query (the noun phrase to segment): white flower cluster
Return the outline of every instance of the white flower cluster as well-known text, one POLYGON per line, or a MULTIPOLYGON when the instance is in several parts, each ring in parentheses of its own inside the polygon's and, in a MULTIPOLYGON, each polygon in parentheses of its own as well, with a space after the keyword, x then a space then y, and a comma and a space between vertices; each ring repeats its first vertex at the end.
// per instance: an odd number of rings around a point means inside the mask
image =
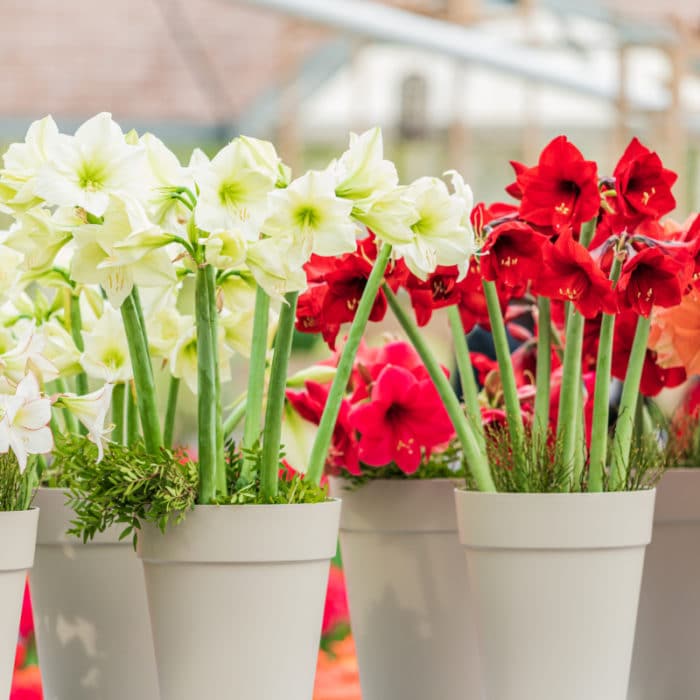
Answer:
MULTIPOLYGON (((48 413, 39 388, 56 379, 63 381, 81 372, 109 387, 133 379, 129 349, 119 309, 135 288, 141 289, 151 356, 197 392, 197 355, 192 276, 197 267, 206 264, 216 267, 220 380, 229 380, 229 360, 234 353, 249 353, 257 288, 261 287, 271 298, 271 335, 285 293, 306 289, 304 266, 312 254, 333 257, 356 250, 356 241, 370 230, 423 279, 439 265, 458 265, 466 272, 475 242, 469 219, 472 193, 456 173, 452 193, 441 179, 425 178, 401 187, 394 164, 384 158, 381 132, 377 128, 351 138, 348 150, 321 171, 310 171, 295 179, 269 142, 241 136, 233 140, 210 159, 196 149, 186 166, 153 134, 124 133, 107 112, 86 121, 73 135, 62 134, 50 116, 32 124, 23 143, 12 144, 5 154, 0 175, 0 209, 14 217, 11 228, 0 234, 0 344, 10 349, 0 357, 0 373, 7 391, 1 395, 0 451, 9 445, 17 454, 46 450, 48 413), (77 347, 69 301, 77 296, 82 319, 82 343, 77 347)), ((96 442, 103 446, 108 392, 103 390, 91 416, 81 414, 96 442)), ((75 397, 63 398, 61 404, 79 412, 75 397)))

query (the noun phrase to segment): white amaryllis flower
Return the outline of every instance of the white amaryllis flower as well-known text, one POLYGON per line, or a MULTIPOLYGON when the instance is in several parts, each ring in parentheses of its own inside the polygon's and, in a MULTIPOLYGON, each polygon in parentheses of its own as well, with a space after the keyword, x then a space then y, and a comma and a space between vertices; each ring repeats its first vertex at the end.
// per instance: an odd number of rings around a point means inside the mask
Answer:
POLYGON ((381 130, 376 127, 359 135, 351 133, 349 148, 338 161, 333 162, 329 169, 334 175, 336 183, 335 190, 337 195, 354 201, 358 210, 367 210, 373 201, 395 188, 399 182, 395 164, 383 158, 383 142, 381 130))
POLYGON ((466 274, 475 246, 473 230, 468 223, 468 203, 460 194, 450 194, 444 182, 436 178, 423 177, 408 186, 406 193, 413 201, 420 217, 411 227, 415 237, 411 242, 395 245, 394 250, 395 254, 403 258, 407 266, 418 277, 425 280, 435 269, 438 265, 457 265, 462 275, 466 274))
POLYGON ((260 226, 267 216, 267 194, 274 190, 278 181, 281 162, 270 143, 265 149, 258 140, 239 137, 226 146, 209 162, 196 169, 194 176, 200 191, 195 210, 195 221, 198 228, 209 233, 224 230, 244 230, 249 241, 257 239, 260 226))
POLYGON ((33 122, 28 129, 24 142, 12 144, 3 156, 4 167, 0 173, 0 199, 6 202, 15 210, 25 208, 37 203, 39 199, 36 193, 37 176, 49 159, 53 148, 59 139, 59 131, 51 115, 40 120, 33 122))
POLYGON ((350 216, 353 209, 353 202, 335 195, 335 185, 332 175, 327 172, 310 171, 293 182, 287 188, 274 191, 269 195, 270 215, 263 225, 263 232, 273 237, 291 237, 293 245, 291 249, 306 262, 312 253, 324 256, 335 256, 354 251, 356 247, 356 238, 357 226, 350 216))
POLYGON ((51 205, 77 206, 96 216, 102 216, 108 207, 110 194, 125 193, 143 197, 147 194, 148 175, 144 146, 129 144, 118 124, 112 120, 111 114, 105 112, 97 115, 80 126, 74 136, 60 135, 51 149, 49 161, 40 171, 37 177, 35 190, 38 195, 51 205))
POLYGON ((110 302, 118 309, 136 284, 142 286, 167 286, 176 283, 176 274, 167 251, 162 248, 165 239, 159 228, 151 224, 140 204, 136 200, 112 195, 109 199, 109 205, 104 214, 104 224, 86 224, 73 230, 76 248, 71 265, 71 275, 78 283, 102 286, 110 302))
MULTIPOLYGON (((196 395, 198 391, 197 364, 197 342, 196 329, 193 325, 176 343, 171 353, 169 363, 172 376, 183 380, 191 392, 196 395)), ((218 339, 218 361, 221 382, 231 381, 231 371, 230 362, 233 352, 225 342, 225 335, 223 329, 219 326, 218 339)))
POLYGON ((246 264, 256 281, 273 300, 282 301, 285 294, 294 291, 303 291, 307 285, 306 273, 303 268, 304 261, 293 248, 293 244, 289 238, 266 238, 249 245, 247 251, 246 264))
POLYGON ((80 358, 81 366, 89 376, 110 383, 127 382, 133 378, 133 371, 130 358, 127 338, 120 313, 109 305, 105 305, 102 315, 93 326, 90 332, 83 332, 84 350, 80 358))
POLYGON ((69 229, 60 227, 48 209, 38 207, 34 207, 26 211, 15 214, 15 221, 5 236, 3 241, 6 245, 23 254, 22 268, 32 271, 42 271, 54 265, 59 251, 73 238, 69 229))
POLYGON ((113 389, 113 384, 108 383, 98 390, 86 395, 80 396, 73 394, 61 394, 55 404, 69 410, 85 427, 88 431, 88 438, 98 447, 98 462, 102 460, 105 446, 109 443, 109 438, 113 429, 113 425, 106 425, 106 420, 110 408, 113 389))
POLYGON ((247 243, 247 235, 243 228, 229 230, 217 230, 201 241, 205 246, 205 254, 207 262, 220 269, 230 269, 239 267, 245 262, 247 243))
POLYGON ((0 302, 4 302, 7 297, 17 288, 17 284, 21 273, 21 266, 24 259, 24 255, 10 247, 0 243, 0 302))
POLYGON ((16 384, 20 382, 25 375, 30 372, 43 384, 56 379, 59 375, 58 369, 45 355, 46 342, 44 337, 34 328, 33 324, 29 323, 19 331, 18 335, 10 348, 0 355, 0 373, 16 384))
POLYGON ((38 380, 32 373, 28 373, 18 383, 14 394, 0 393, 0 453, 7 453, 10 449, 15 455, 19 465, 20 473, 25 471, 29 454, 45 454, 53 449, 53 435, 48 425, 51 419, 51 401, 42 395, 38 380))
POLYGON ((420 215, 407 187, 399 186, 386 193, 372 203, 368 210, 363 212, 355 211, 353 215, 368 228, 372 230, 378 238, 393 245, 400 245, 410 243, 415 239, 415 233, 411 227, 419 220, 420 215))
POLYGON ((163 359, 169 359, 178 341, 188 333, 194 326, 194 320, 193 316, 180 314, 174 306, 163 307, 157 309, 145 318, 148 331, 149 350, 153 356, 163 359))
POLYGON ((61 377, 73 376, 81 371, 80 352, 76 346, 72 336, 55 317, 39 327, 37 331, 44 339, 44 355, 56 368, 61 377))

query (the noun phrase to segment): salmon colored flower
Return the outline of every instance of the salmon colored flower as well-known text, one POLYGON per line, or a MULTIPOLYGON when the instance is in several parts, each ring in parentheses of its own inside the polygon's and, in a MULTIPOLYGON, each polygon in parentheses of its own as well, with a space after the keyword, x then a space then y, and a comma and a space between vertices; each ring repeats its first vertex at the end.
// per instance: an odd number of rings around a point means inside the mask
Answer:
POLYGON ((481 251, 480 263, 482 275, 486 280, 499 282, 512 290, 516 296, 524 293, 530 280, 541 273, 542 259, 542 248, 548 237, 534 231, 529 225, 521 222, 514 221, 500 224, 491 230, 481 251))
POLYGON ((683 366, 688 375, 700 374, 700 290, 694 289, 683 298, 678 306, 668 308, 654 307, 652 314, 652 323, 648 347, 657 353, 658 364, 663 367, 683 366))
POLYGON ((519 216, 527 222, 538 226, 551 227, 556 231, 577 230, 580 225, 596 216, 600 208, 600 196, 598 188, 597 167, 595 161, 586 161, 580 151, 563 136, 559 136, 547 145, 541 154, 537 166, 517 172, 520 166, 516 168, 516 182, 522 193, 519 216))
POLYGON ((388 365, 382 371, 373 386, 369 402, 356 405, 350 415, 350 422, 360 434, 359 447, 360 460, 366 464, 379 467, 395 463, 406 475, 415 472, 420 465, 424 455, 429 455, 433 449, 448 442, 454 435, 454 430, 440 398, 430 379, 418 380, 412 372, 401 367, 388 365))
POLYGON ((627 227, 632 228, 645 219, 658 219, 675 208, 676 202, 671 192, 671 187, 677 179, 677 174, 663 167, 663 163, 657 154, 651 151, 634 138, 630 143, 615 168, 614 172, 616 197, 612 198, 611 203, 617 214, 623 218, 627 227))
POLYGON ((588 318, 593 318, 601 311, 608 313, 616 313, 617 306, 611 283, 596 263, 587 249, 575 240, 570 232, 561 234, 555 244, 548 244, 543 247, 543 267, 541 273, 533 282, 533 291, 556 300, 571 301, 582 315, 588 318))
POLYGON ((632 256, 624 263, 616 289, 618 301, 621 308, 631 310, 646 317, 651 313, 652 306, 672 307, 678 305, 690 281, 691 271, 689 253, 683 248, 668 249, 658 245, 651 245, 644 248, 632 256))

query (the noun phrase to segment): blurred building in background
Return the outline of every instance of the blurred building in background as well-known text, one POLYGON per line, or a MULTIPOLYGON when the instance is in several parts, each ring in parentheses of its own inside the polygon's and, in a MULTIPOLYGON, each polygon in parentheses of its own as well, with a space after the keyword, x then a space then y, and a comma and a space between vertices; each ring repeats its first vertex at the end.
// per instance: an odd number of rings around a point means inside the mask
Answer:
POLYGON ((5 0, 0 35, 0 142, 21 139, 30 121, 50 112, 66 130, 99 111, 111 111, 123 127, 154 131, 185 157, 194 144, 213 149, 240 132, 273 139, 287 161, 304 167, 323 164, 344 146, 348 131, 381 124, 389 151, 407 178, 456 166, 467 174, 479 199, 501 198, 507 158, 532 162, 548 138, 566 132, 588 156, 611 168, 631 135, 639 135, 682 175, 678 209, 684 213, 700 204, 697 172, 700 141, 700 3, 696 0, 400 0, 370 3, 364 0, 76 0, 5 0), (350 9, 353 22, 334 21, 331 15, 350 9), (428 43, 442 32, 445 42, 428 43), (461 46, 466 54, 459 59, 454 51, 461 46))

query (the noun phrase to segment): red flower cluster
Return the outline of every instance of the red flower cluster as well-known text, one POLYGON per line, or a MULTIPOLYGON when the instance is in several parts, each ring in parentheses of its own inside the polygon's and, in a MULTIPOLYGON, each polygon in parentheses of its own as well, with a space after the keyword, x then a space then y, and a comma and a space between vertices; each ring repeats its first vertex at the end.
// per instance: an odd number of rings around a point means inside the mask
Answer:
MULTIPOLYGON (((331 472, 337 473, 344 469, 354 474, 361 474, 361 465, 380 467, 394 463, 407 474, 415 472, 425 457, 451 440, 454 435, 454 430, 441 400, 421 361, 411 346, 403 341, 390 342, 378 351, 365 351, 358 354, 349 395, 343 402, 340 418, 335 428, 328 466, 331 472)), ((288 391, 287 396, 295 409, 306 419, 318 424, 327 397, 328 387, 307 381, 304 391, 288 391)))

